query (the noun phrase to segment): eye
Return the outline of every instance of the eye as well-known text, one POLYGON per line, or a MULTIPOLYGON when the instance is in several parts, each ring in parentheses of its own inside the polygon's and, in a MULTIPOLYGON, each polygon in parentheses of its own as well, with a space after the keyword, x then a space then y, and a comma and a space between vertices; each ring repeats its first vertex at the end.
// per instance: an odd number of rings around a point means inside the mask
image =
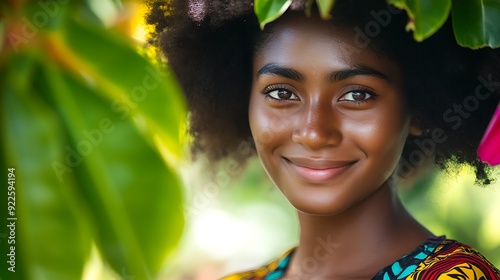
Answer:
POLYGON ((354 90, 350 91, 342 96, 339 100, 344 101, 349 101, 359 103, 364 102, 367 100, 372 99, 375 95, 374 93, 365 89, 356 89, 358 90, 354 90))
POLYGON ((266 92, 267 96, 268 96, 273 99, 282 101, 291 100, 299 100, 299 98, 293 93, 289 90, 283 88, 279 88, 277 89, 270 89, 266 92))

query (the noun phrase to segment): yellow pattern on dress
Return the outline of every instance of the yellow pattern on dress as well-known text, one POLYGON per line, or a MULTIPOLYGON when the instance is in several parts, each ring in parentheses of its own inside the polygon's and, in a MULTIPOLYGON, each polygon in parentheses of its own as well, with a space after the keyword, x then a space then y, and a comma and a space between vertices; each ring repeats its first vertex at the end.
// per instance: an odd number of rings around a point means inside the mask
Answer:
POLYGON ((282 260, 292 252, 295 248, 293 248, 282 254, 280 257, 269 264, 258 269, 253 270, 245 272, 238 273, 221 278, 220 280, 243 280, 264 279, 265 276, 270 272, 275 270, 278 266, 281 261, 282 260))
MULTIPOLYGON (((459 263, 449 269, 438 276, 437 280, 452 280, 461 279, 474 280, 487 279, 483 271, 478 267, 470 263, 459 263)), ((424 279, 421 275, 426 269, 431 269, 433 265, 442 261, 453 255, 460 254, 481 256, 476 250, 472 248, 468 248, 461 246, 452 252, 447 254, 440 254, 436 255, 432 258, 428 258, 421 262, 418 268, 405 279, 408 280, 415 280, 424 279)), ((436 248, 435 252, 439 252, 445 246, 441 245, 436 248)), ((483 260, 486 262, 488 260, 483 260)))

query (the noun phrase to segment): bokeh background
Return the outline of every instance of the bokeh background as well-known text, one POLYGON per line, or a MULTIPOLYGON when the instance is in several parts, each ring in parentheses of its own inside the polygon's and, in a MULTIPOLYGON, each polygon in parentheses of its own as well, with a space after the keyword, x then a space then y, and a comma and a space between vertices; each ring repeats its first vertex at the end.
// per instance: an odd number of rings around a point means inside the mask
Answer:
MULTIPOLYGON (((157 66, 156 51, 146 44, 150 28, 145 24, 146 4, 138 0, 121 1, 107 0, 64 1, 48 0, 43 3, 52 3, 50 22, 14 52, 8 34, 22 34, 23 19, 44 10, 37 1, 31 1, 31 8, 23 9, 30 1, 9 1, 0 4, 0 46, 0 67, 3 79, 2 92, 3 168, 14 166, 19 171, 18 192, 20 209, 17 239, 28 245, 20 245, 17 252, 20 272, 10 275, 2 264, 1 279, 146 279, 156 272, 159 279, 180 280, 210 280, 236 271, 258 267, 298 244, 298 226, 294 210, 270 182, 256 158, 242 166, 230 160, 221 162, 214 171, 207 171, 211 163, 201 158, 191 162, 185 152, 171 152, 180 150, 182 139, 173 144, 159 126, 148 126, 155 105, 137 102, 139 110, 123 119, 113 119, 117 127, 128 127, 144 139, 131 142, 118 133, 112 133, 94 148, 93 154, 85 158, 80 171, 70 174, 77 184, 48 179, 37 182, 39 177, 30 177, 38 165, 48 165, 39 157, 47 157, 49 166, 53 161, 51 154, 37 153, 35 157, 29 154, 17 157, 15 152, 24 147, 43 148, 44 143, 54 143, 52 125, 62 123, 63 132, 52 149, 77 146, 82 140, 72 136, 69 119, 75 119, 63 109, 73 103, 70 98, 56 106, 59 97, 34 90, 37 85, 45 85, 39 76, 26 74, 22 54, 34 55, 37 67, 57 73, 72 73, 74 66, 52 62, 56 57, 41 58, 46 50, 50 53, 50 42, 59 42, 57 38, 73 31, 64 29, 56 22, 65 20, 65 12, 78 20, 80 27, 92 26, 97 33, 115 38, 113 45, 129 53, 106 71, 99 72, 104 66, 95 61, 89 62, 104 79, 110 78, 111 84, 120 87, 122 80, 111 75, 111 71, 125 73, 136 54, 143 65, 157 66), (98 189, 86 188, 92 181, 79 182, 93 163, 114 167, 110 172, 121 182, 130 180, 131 174, 139 173, 138 178, 131 178, 140 186, 131 186, 129 196, 112 198, 125 188, 118 184, 99 196, 94 194, 98 189), (94 155, 120 145, 120 163, 95 159, 94 155), (8 104, 21 104, 18 112, 33 112, 24 124, 9 113, 8 104), (36 122, 39 111, 32 108, 44 108, 42 116, 51 115, 47 122, 36 122), (17 85, 24 99, 16 103, 11 98, 17 85), (8 135, 43 135, 19 141, 8 135), (56 196, 61 193, 67 206, 60 208, 56 196), (151 160, 132 156, 143 152, 151 155, 151 160), (142 193, 150 193, 143 201, 133 200, 142 193), (68 246, 72 248, 77 259, 66 254, 68 246), (130 266, 131 262, 143 263, 146 268, 130 266), (42 243, 62 245, 56 247, 42 247, 42 243), (98 230, 108 230, 115 235, 108 236, 98 230), (162 191, 166 189, 179 189, 182 193, 162 191), (157 176, 142 170, 158 170, 157 176), (123 243, 111 243, 125 235, 123 243), (50 210, 39 211, 37 202, 41 205, 50 210), (61 216, 69 208, 73 215, 61 216), (155 202, 147 203, 151 197, 158 197, 155 202), (107 209, 92 209, 97 205, 107 209), (116 221, 112 226, 105 221, 116 221), (37 100, 31 106, 28 100, 37 100), (142 214, 134 216, 135 209, 142 214), (124 210, 129 205, 136 207, 124 210)), ((401 184, 401 197, 415 217, 437 235, 446 235, 475 247, 496 265, 500 267, 500 181, 485 188, 475 187, 471 170, 464 168, 452 174, 422 170, 418 179, 409 179, 401 184)), ((103 104, 107 107, 121 97, 119 91, 112 97, 99 93, 114 86, 102 87, 93 75, 81 74, 76 80, 83 81, 89 93, 96 93, 100 101, 76 104, 82 111, 76 119, 87 119, 103 104)), ((92 45, 79 33, 80 43, 98 53, 103 52, 99 58, 103 60, 118 49, 107 49, 108 44, 92 45)), ((169 127, 171 114, 154 115, 154 123, 169 127)), ((169 85, 156 89, 176 96, 178 90, 169 79, 169 85)), ((167 110, 184 107, 183 103, 176 98, 167 110)), ((176 127, 185 112, 174 113, 176 127)), ((123 99, 133 88, 133 84, 125 87, 123 99)), ((0 239, 3 256, 6 249, 5 239, 0 239)), ((89 123, 78 128, 90 130, 93 126, 89 123)), ((139 80, 145 75, 139 68, 139 80)), ((50 167, 43 171, 54 175, 50 167)), ((72 97, 74 92, 66 91, 67 96, 72 97)), ((128 109, 134 112, 133 102, 128 109)), ((2 238, 9 233, 0 232, 2 238)), ((498 168, 494 177, 499 178, 498 168)), ((18 114, 18 118, 29 115, 18 114)))

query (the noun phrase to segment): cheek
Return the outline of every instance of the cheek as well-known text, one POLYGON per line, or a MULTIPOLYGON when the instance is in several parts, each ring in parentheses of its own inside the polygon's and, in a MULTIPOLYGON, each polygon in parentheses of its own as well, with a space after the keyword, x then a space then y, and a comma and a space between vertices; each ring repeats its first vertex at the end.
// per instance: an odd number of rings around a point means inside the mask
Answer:
POLYGON ((346 137, 363 152, 366 158, 381 162, 386 168, 397 164, 408 134, 409 124, 409 113, 405 110, 404 100, 400 99, 401 94, 396 91, 387 91, 376 99, 371 107, 367 110, 344 112, 347 120, 343 125, 343 132, 348 133, 346 137))
POLYGON ((281 121, 274 112, 265 106, 263 98, 253 93, 251 96, 249 106, 249 122, 257 153, 264 169, 273 182, 276 182, 277 175, 276 171, 276 167, 278 164, 277 159, 273 155, 273 151, 279 146, 282 141, 284 128, 281 121))
POLYGON ((392 173, 398 162, 407 138, 409 126, 409 117, 403 112, 398 112, 393 109, 385 112, 392 112, 383 114, 379 113, 377 118, 373 118, 367 117, 365 122, 350 125, 351 131, 357 131, 351 133, 352 139, 370 161, 372 164, 376 164, 382 174, 392 173))
POLYGON ((255 94, 250 98, 249 111, 250 128, 258 151, 266 149, 272 149, 287 137, 291 133, 290 128, 292 127, 290 118, 287 118, 287 114, 286 110, 272 109, 266 106, 264 98, 261 96, 254 96, 255 94))

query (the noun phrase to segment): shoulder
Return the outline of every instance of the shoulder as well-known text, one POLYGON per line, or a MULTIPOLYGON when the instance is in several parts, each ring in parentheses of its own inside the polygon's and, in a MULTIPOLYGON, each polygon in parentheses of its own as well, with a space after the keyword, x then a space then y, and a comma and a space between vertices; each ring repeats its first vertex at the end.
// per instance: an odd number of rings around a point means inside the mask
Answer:
POLYGON ((451 239, 445 239, 437 246, 433 253, 423 260, 412 274, 408 276, 407 280, 428 279, 463 279, 500 280, 500 271, 480 253, 472 247, 451 239))

